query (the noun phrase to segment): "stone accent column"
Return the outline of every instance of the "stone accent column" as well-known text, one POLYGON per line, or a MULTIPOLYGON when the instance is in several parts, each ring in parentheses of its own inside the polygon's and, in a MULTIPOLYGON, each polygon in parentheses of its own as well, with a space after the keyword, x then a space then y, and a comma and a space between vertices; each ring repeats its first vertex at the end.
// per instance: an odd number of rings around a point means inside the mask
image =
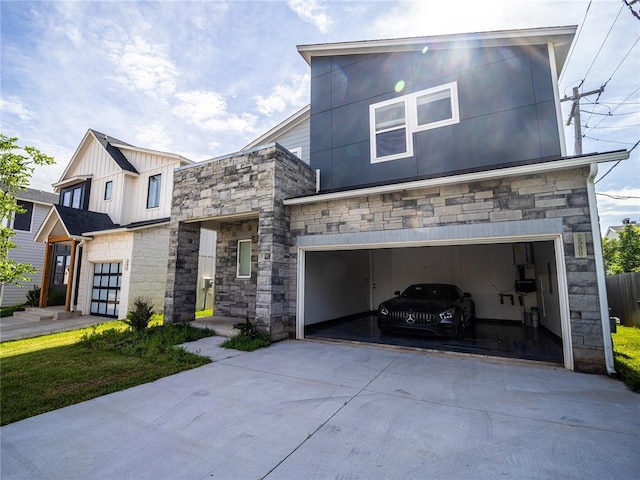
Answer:
POLYGON ((195 319, 196 298, 200 233, 201 228, 200 223, 183 223, 172 220, 171 232, 169 246, 169 254, 167 278, 167 288, 165 297, 164 318, 164 324, 187 322, 195 319))

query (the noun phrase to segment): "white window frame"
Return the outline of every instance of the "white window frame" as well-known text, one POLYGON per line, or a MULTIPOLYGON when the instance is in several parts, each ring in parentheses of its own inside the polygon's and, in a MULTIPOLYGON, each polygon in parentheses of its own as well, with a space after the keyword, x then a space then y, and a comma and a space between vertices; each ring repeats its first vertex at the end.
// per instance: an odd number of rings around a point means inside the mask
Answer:
POLYGON ((103 197, 103 201, 107 202, 112 200, 113 192, 113 180, 109 180, 105 182, 105 185, 103 197), (109 195, 107 198, 107 193, 109 193, 109 195), (110 184, 110 189, 109 187, 110 184))
POLYGON ((251 278, 251 261, 252 239, 243 239, 237 241, 237 265, 236 278, 242 278, 244 279, 251 278), (249 273, 247 274, 241 272, 241 251, 242 253, 241 244, 248 243, 249 245, 249 273))
POLYGON ((385 101, 370 105, 370 143, 371 163, 379 163, 413 156, 414 152, 413 145, 413 133, 442 127, 459 123, 460 121, 457 82, 455 81, 449 83, 423 90, 400 97, 396 97, 385 101), (375 118, 375 114, 378 109, 384 106, 404 102, 405 109, 406 151, 401 153, 379 157, 377 156, 376 139, 376 135, 380 133, 384 133, 393 129, 376 131, 375 118), (439 93, 442 92, 448 92, 451 103, 451 110, 452 114, 451 118, 446 119, 421 125, 418 124, 418 98, 439 93))
POLYGON ((371 163, 375 163, 413 156, 413 143, 411 137, 409 118, 409 110, 407 103, 409 97, 395 97, 395 98, 371 105, 370 106, 370 123, 371 157, 371 163), (377 134, 387 133, 401 128, 405 128, 405 151, 397 154, 389 155, 382 157, 377 157, 377 145, 376 138, 377 134), (400 103, 404 105, 404 114, 405 121, 404 126, 395 126, 391 128, 376 131, 376 119, 375 114, 378 109, 391 105, 400 103))
POLYGON ((162 173, 156 173, 148 177, 146 208, 147 209, 159 208, 161 201, 161 197, 162 173), (151 193, 151 183, 153 178, 157 178, 157 186, 156 193, 152 198, 151 193), (151 200, 154 200, 153 204, 149 204, 151 200))

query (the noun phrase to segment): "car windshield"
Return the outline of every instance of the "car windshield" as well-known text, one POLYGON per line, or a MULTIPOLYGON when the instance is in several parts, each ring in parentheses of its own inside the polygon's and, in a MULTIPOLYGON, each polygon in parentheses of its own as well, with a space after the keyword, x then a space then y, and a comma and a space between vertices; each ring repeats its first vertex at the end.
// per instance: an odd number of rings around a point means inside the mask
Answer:
POLYGON ((455 298, 459 295, 456 287, 447 285, 412 285, 405 290, 402 294, 402 297, 416 299, 420 299, 427 300, 432 299, 455 298))

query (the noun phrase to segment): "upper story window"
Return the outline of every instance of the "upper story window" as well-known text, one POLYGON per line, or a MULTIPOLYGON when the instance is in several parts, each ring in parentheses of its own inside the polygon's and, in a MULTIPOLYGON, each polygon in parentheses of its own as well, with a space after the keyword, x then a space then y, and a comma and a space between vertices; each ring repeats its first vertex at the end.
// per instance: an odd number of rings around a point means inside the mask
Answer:
POLYGON ((459 123, 459 114, 457 92, 457 81, 378 103, 370 106, 370 122, 371 162, 374 163, 408 157, 413 155, 413 133, 444 126, 459 123))
POLYGON ((15 214, 14 219, 13 229, 19 231, 31 231, 31 227, 33 214, 33 208, 34 204, 31 202, 22 201, 18 200, 17 203, 25 212, 15 214))
POLYGON ((112 196, 113 185, 113 181, 107 181, 105 184, 104 199, 105 201, 110 200, 111 200, 112 196))
POLYGON ((64 206, 79 209, 83 208, 83 204, 84 188, 85 184, 81 184, 72 186, 62 189, 60 196, 60 204, 64 206))
POLYGON ((147 198, 147 208, 154 208, 159 206, 160 200, 161 174, 157 174, 149 177, 148 189, 147 198))

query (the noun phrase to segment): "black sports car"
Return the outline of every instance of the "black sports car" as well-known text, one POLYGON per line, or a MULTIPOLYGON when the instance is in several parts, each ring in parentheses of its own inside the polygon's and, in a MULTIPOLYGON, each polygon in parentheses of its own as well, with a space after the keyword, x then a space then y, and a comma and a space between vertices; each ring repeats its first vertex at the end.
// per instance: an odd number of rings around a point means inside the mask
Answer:
POLYGON ((465 329, 472 324, 475 313, 475 305, 469 293, 463 293, 456 285, 442 284, 415 284, 410 286, 401 294, 395 291, 396 297, 383 302, 378 306, 377 317, 378 326, 382 333, 389 333, 394 330, 424 331, 444 336, 456 336, 463 339, 465 329))

